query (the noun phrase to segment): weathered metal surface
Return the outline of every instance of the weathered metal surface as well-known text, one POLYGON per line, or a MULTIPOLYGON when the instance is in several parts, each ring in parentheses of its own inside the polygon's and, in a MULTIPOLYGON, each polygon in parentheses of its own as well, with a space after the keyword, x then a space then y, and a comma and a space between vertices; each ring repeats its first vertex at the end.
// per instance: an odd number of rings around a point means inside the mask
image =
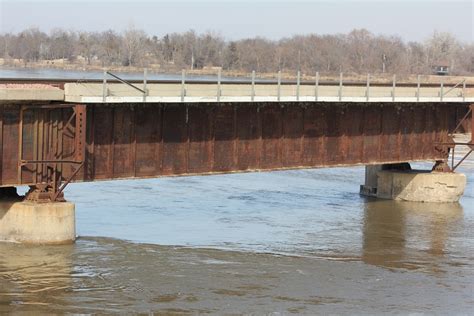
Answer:
POLYGON ((6 164, 2 162, 2 168, 8 167, 2 171, 2 185, 6 173, 7 179, 12 175, 11 170, 17 169, 17 177, 16 184, 38 184, 27 193, 27 199, 37 201, 54 201, 62 198, 62 191, 74 176, 78 174, 85 158, 86 130, 86 109, 84 105, 64 104, 53 104, 31 105, 20 104, 16 108, 3 107, 3 113, 2 122, 6 118, 4 109, 11 110, 12 119, 11 124, 7 124, 9 132, 14 132, 17 125, 17 133, 12 135, 2 133, 2 141, 6 140, 5 147, 2 146, 2 154, 7 156, 6 164), (16 154, 16 168, 12 168, 16 154), (10 150, 15 148, 15 137, 16 139, 16 153, 10 150))
POLYGON ((449 148, 442 144, 450 141, 448 134, 468 111, 468 106, 461 104, 408 104, 386 103, 374 105, 365 103, 339 104, 301 102, 297 103, 276 103, 166 104, 88 104, 82 134, 76 134, 80 122, 68 123, 71 117, 71 109, 49 109, 31 105, 32 111, 25 111, 20 135, 20 105, 0 105, 0 151, 1 186, 30 185, 52 180, 54 174, 48 164, 35 163, 22 167, 19 178, 20 152, 23 160, 56 160, 60 176, 56 181, 66 184, 77 168, 58 160, 84 161, 84 166, 71 181, 86 181, 183 175, 294 168, 305 168, 406 162, 416 160, 446 160, 449 148), (72 130, 58 134, 66 126, 72 130))
POLYGON ((469 109, 455 127, 449 134, 451 141, 443 144, 450 148, 451 160, 451 168, 445 163, 446 166, 443 171, 450 171, 454 172, 464 161, 466 159, 471 155, 474 150, 474 134, 471 129, 471 138, 469 142, 462 143, 454 141, 455 134, 461 132, 466 132, 466 126, 469 125, 472 127, 474 124, 474 104, 471 104, 469 109), (464 155, 459 161, 455 163, 455 156, 457 146, 467 146, 469 150, 464 155))

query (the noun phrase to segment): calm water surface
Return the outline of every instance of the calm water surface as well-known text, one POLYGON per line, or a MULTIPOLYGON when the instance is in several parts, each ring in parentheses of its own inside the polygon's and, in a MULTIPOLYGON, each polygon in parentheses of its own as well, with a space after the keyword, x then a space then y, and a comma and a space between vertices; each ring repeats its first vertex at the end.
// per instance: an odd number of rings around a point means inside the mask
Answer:
MULTIPOLYGON (((75 70, 77 71, 68 70, 41 68, 0 68, 0 78, 36 78, 73 79, 103 79, 103 71, 85 71, 75 70)), ((177 74, 155 73, 149 70, 147 76, 148 80, 181 80, 181 74, 177 74)), ((143 73, 125 72, 113 72, 113 73, 124 79, 131 80, 143 80, 143 73)), ((188 80, 204 80, 217 81, 217 71, 215 75, 188 75, 186 76, 188 80)), ((245 79, 250 79, 246 78, 227 77, 223 76, 222 81, 229 81, 245 79)), ((256 81, 268 81, 264 79, 259 79, 256 81)), ((113 79, 109 75, 108 79, 113 79)))
POLYGON ((76 203, 79 240, 74 246, 36 247, 13 244, 0 244, 0 312, 76 313, 81 314, 97 313, 218 314, 242 313, 265 314, 381 314, 470 314, 474 304, 474 231, 474 173, 471 168, 461 170, 468 175, 468 187, 461 203, 452 205, 408 203, 367 199, 358 196, 358 186, 363 178, 363 168, 326 169, 109 182, 70 185, 66 196, 76 203))

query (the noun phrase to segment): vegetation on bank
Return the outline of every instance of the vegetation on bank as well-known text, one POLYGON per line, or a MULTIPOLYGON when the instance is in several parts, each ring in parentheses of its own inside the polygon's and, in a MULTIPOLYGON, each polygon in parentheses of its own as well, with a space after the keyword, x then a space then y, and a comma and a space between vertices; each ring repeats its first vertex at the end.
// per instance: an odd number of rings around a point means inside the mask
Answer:
POLYGON ((98 70, 104 67, 118 71, 138 71, 145 67, 152 71, 177 73, 183 69, 195 74, 210 74, 221 68, 229 75, 241 76, 254 70, 260 73, 275 73, 279 70, 290 75, 300 69, 304 74, 313 75, 317 71, 329 76, 342 72, 355 77, 369 73, 376 74, 397 74, 403 77, 409 74, 432 74, 435 67, 441 64, 449 67, 451 74, 465 76, 474 75, 474 43, 461 43, 449 33, 435 33, 424 42, 405 42, 397 36, 375 35, 364 29, 354 30, 347 34, 325 35, 312 34, 308 35, 299 35, 274 41, 259 37, 234 41, 226 41, 222 36, 212 33, 198 34, 193 31, 169 34, 162 37, 148 35, 143 31, 132 27, 121 33, 112 30, 97 32, 70 31, 57 29, 47 34, 36 28, 31 28, 18 33, 0 33, 0 54, 4 66, 40 67, 65 69, 98 70))

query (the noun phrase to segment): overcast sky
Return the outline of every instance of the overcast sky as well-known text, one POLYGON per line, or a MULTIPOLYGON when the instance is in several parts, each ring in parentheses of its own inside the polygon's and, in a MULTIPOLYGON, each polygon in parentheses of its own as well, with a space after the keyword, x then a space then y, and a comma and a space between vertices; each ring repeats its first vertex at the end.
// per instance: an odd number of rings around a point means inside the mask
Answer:
POLYGON ((110 29, 122 31, 132 24, 152 35, 162 36, 171 32, 181 32, 193 29, 198 32, 214 31, 227 39, 236 39, 259 36, 276 39, 293 35, 313 33, 323 34, 346 33, 355 28, 365 28, 376 34, 397 35, 408 41, 413 40, 422 41, 429 37, 435 30, 451 32, 459 39, 466 42, 473 42, 474 16, 474 0, 446 0, 442 1, 424 0, 333 0, 329 1, 307 0, 294 1, 246 0, 237 1, 233 0, 176 0, 172 1, 154 0, 125 1, 109 0, 82 1, 72 0, 32 0, 28 1, 16 0, 0 0, 0 33, 9 32, 17 32, 29 27, 34 26, 48 32, 52 29, 58 27, 75 30, 98 31, 110 29))

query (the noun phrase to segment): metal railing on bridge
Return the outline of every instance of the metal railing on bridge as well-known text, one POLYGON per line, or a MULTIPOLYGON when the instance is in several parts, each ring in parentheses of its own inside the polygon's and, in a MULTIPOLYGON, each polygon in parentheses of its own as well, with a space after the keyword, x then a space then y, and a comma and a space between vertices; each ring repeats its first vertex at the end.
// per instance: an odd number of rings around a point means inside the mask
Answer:
POLYGON ((186 71, 182 71, 181 80, 147 80, 147 72, 145 69, 142 81, 133 80, 128 81, 109 71, 105 71, 101 87, 93 82, 84 82, 73 84, 66 84, 66 100, 95 103, 134 102, 270 102, 420 102, 474 102, 474 85, 467 85, 467 78, 461 78, 457 83, 445 83, 441 76, 439 83, 428 83, 422 82, 422 76, 418 74, 416 82, 397 82, 397 76, 394 74, 390 83, 372 82, 372 76, 368 74, 365 82, 345 80, 342 72, 337 81, 321 81, 319 71, 315 75, 313 81, 302 80, 301 72, 297 71, 296 80, 287 80, 283 81, 281 72, 277 73, 276 80, 266 79, 256 79, 256 72, 252 71, 250 80, 222 80, 222 75, 219 69, 215 80, 196 80, 191 77, 186 77, 186 71), (108 76, 112 76, 112 80, 108 80, 108 76))
POLYGON ((369 73, 364 79, 353 80, 340 73, 338 78, 323 78, 318 71, 313 76, 303 75, 299 71, 292 80, 283 80, 281 71, 270 79, 257 78, 255 70, 248 79, 223 77, 220 69, 215 77, 209 77, 205 79, 190 76, 183 70, 180 77, 173 80, 149 80, 146 69, 141 80, 129 80, 109 71, 104 71, 104 79, 28 79, 0 78, 0 101, 26 101, 31 100, 76 102, 77 103, 196 103, 244 102, 367 102, 372 103, 395 102, 438 102, 474 103, 474 84, 472 78, 458 77, 449 81, 442 76, 435 77, 437 81, 430 81, 424 76, 413 77, 409 80, 395 76, 389 79, 385 78, 383 83, 369 73), (52 89, 37 88, 38 84, 50 86, 52 89))

